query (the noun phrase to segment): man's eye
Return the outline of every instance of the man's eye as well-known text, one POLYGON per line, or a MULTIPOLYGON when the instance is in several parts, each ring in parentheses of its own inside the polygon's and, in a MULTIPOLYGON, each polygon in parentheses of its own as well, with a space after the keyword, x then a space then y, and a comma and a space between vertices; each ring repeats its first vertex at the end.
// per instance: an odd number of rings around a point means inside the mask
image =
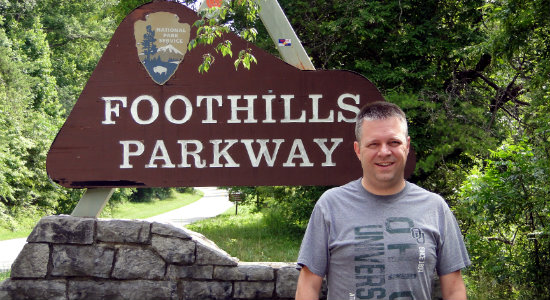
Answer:
POLYGON ((401 145, 401 142, 399 141, 393 141, 389 143, 393 146, 397 146, 401 145))

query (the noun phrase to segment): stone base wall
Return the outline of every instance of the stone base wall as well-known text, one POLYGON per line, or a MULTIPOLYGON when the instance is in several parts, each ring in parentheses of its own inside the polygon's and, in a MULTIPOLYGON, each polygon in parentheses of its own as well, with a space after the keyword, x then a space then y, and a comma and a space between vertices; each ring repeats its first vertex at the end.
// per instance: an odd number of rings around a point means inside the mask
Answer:
POLYGON ((204 237, 196 233, 166 224, 136 220, 106 220, 65 216, 51 216, 41 219, 29 237, 25 246, 12 266, 11 277, 0 284, 0 299, 46 299, 50 300, 101 299, 175 299, 179 300, 204 299, 293 299, 298 275, 294 263, 240 263, 204 237))

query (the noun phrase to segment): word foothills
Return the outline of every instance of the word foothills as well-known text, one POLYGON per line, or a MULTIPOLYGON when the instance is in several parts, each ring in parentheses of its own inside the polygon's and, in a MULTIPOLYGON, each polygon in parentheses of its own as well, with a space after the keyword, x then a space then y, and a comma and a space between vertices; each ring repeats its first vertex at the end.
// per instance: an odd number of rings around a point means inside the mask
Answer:
MULTIPOLYGON (((202 117, 202 124, 214 124, 219 122, 214 117, 214 112, 229 101, 230 113, 226 120, 221 121, 229 124, 246 123, 250 124, 259 123, 269 124, 274 123, 329 123, 340 122, 353 123, 359 110, 360 98, 358 94, 343 93, 336 100, 338 109, 335 114, 335 110, 329 109, 321 117, 320 108, 320 103, 323 98, 322 94, 312 94, 308 95, 309 102, 306 106, 310 108, 309 114, 305 109, 295 110, 297 100, 294 95, 280 95, 278 99, 276 95, 228 95, 225 100, 222 95, 197 96, 194 105, 189 98, 183 95, 173 95, 161 104, 151 95, 142 95, 137 97, 129 104, 130 114, 134 122, 140 125, 147 125, 152 124, 158 120, 161 112, 161 105, 165 120, 173 124, 185 124, 193 117, 194 108, 205 107, 205 113, 202 117), (183 107, 184 112, 175 117, 173 113, 173 106, 183 107), (274 110, 279 111, 281 108, 283 112, 282 117, 274 116, 274 110), (257 115, 259 115, 262 110, 263 119, 257 119, 257 115), (140 110, 147 110, 148 114, 140 114, 140 110), (242 118, 243 114, 247 118, 242 118)), ((101 123, 105 125, 114 125, 121 114, 121 109, 128 109, 128 97, 100 97, 104 102, 104 119, 101 123)))

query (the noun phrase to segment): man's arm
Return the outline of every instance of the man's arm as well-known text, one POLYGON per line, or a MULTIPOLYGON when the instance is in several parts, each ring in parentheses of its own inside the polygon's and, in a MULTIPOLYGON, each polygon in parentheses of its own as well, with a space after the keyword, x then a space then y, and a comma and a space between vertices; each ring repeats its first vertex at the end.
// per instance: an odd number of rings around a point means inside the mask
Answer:
POLYGON ((466 289, 460 270, 454 272, 444 275, 440 276, 440 280, 443 299, 446 300, 467 300, 466 289))
POLYGON ((297 285, 296 295, 295 300, 315 300, 319 299, 319 294, 321 289, 322 283, 323 278, 315 274, 308 269, 307 266, 303 266, 300 272, 297 285))

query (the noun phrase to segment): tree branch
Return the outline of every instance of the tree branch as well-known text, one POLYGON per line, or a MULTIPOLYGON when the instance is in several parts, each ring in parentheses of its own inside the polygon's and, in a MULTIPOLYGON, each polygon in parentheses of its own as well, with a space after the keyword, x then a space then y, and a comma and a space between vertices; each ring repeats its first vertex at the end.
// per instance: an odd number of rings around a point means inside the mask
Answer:
POLYGON ((487 78, 482 74, 478 72, 476 72, 477 77, 478 76, 485 82, 494 89, 498 91, 500 88, 499 86, 487 78))
POLYGON ((496 241, 501 242, 505 244, 512 245, 513 247, 514 243, 515 242, 511 241, 507 240, 507 239, 496 237, 488 237, 487 240, 490 241, 496 241))

